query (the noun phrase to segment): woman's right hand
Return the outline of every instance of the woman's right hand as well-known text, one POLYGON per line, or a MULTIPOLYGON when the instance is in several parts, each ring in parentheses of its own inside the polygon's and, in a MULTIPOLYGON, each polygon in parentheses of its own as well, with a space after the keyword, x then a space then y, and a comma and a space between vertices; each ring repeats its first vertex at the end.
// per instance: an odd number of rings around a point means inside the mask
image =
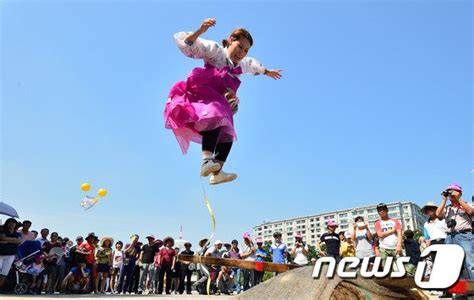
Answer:
POLYGON ((202 33, 206 32, 209 28, 216 25, 216 20, 212 18, 209 18, 204 20, 199 29, 200 32, 202 33))

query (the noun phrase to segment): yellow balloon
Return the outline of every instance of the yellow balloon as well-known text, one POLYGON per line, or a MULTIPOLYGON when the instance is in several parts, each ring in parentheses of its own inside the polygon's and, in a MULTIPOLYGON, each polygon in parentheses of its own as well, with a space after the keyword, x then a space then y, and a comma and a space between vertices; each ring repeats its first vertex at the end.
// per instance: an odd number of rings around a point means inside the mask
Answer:
POLYGON ((89 183, 83 183, 81 186, 81 190, 83 190, 85 192, 89 191, 91 187, 89 183))
POLYGON ((101 197, 105 197, 107 194, 107 190, 102 188, 98 190, 98 195, 101 197))

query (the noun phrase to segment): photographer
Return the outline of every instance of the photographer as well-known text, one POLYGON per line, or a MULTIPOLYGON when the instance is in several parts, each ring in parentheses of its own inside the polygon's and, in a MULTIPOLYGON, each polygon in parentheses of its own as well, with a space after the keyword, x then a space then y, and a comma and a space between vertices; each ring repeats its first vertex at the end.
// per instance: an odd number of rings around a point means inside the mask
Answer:
POLYGON ((371 231, 370 232, 369 224, 367 224, 362 216, 357 216, 354 221, 352 235, 352 239, 356 245, 356 257, 361 258, 368 257, 372 258, 370 260, 371 264, 375 258, 375 254, 373 245, 373 241, 374 237, 371 231))
POLYGON ((442 197, 442 201, 440 205, 436 210, 436 214, 440 220, 446 219, 446 223, 448 228, 445 244, 456 244, 460 246, 464 249, 465 255, 464 266, 470 279, 474 280, 474 246, 472 232, 472 223, 471 219, 474 214, 474 208, 468 204, 461 198, 462 194, 462 187, 457 184, 452 184, 441 193, 442 197), (450 204, 446 205, 448 197, 450 201, 450 204))
POLYGON ((295 236, 295 244, 292 250, 291 251, 291 256, 294 256, 294 263, 298 264, 303 266, 308 264, 308 258, 309 250, 307 245, 303 242, 303 238, 301 234, 299 233, 298 232, 295 236))

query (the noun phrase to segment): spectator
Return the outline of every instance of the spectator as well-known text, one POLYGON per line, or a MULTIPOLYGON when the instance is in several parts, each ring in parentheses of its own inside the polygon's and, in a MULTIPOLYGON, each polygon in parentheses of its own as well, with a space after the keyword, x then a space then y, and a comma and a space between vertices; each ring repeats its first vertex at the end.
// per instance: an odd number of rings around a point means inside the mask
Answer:
POLYGON ((48 242, 48 239, 47 238, 49 234, 49 229, 45 228, 44 228, 39 232, 41 233, 41 237, 36 240, 40 241, 42 247, 45 242, 48 242))
POLYGON ((167 237, 163 239, 164 247, 159 251, 160 263, 160 268, 158 284, 158 294, 162 294, 163 290, 164 280, 166 274, 166 294, 171 294, 170 289, 171 291, 171 284, 172 272, 175 268, 176 258, 176 253, 173 248, 174 244, 174 239, 171 237, 167 237))
POLYGON ((117 288, 117 292, 125 294, 125 293, 129 293, 129 289, 131 285, 135 266, 138 256, 140 252, 139 239, 139 235, 135 234, 130 237, 130 242, 126 244, 123 253, 122 268, 121 266, 119 280, 117 288))
POLYGON ((0 290, 1 290, 5 282, 7 276, 10 270, 12 264, 15 258, 17 252, 18 246, 21 242, 21 234, 16 231, 16 228, 18 224, 14 218, 10 218, 5 221, 0 232, 0 290))
POLYGON ((308 261, 309 249, 305 242, 303 242, 303 238, 301 234, 297 233, 295 236, 295 245, 291 251, 291 255, 295 257, 294 258, 293 262, 296 264, 301 265, 303 266, 308 264, 308 261))
POLYGON ((214 246, 215 247, 211 247, 206 251, 205 256, 210 256, 218 258, 221 258, 221 253, 222 255, 221 249, 222 251, 223 242, 219 240, 216 240, 214 246))
POLYGON ((220 272, 218 273, 217 280, 217 285, 219 292, 215 293, 218 295, 221 293, 228 295, 234 294, 232 289, 234 281, 233 276, 233 272, 231 268, 226 266, 222 266, 220 272))
POLYGON ((379 243, 380 255, 384 264, 388 256, 389 257, 394 257, 394 258, 398 255, 402 255, 402 229, 401 224, 398 220, 393 218, 389 218, 388 212, 388 208, 385 204, 381 203, 377 205, 377 209, 380 219, 376 221, 375 226, 375 230, 379 239, 379 243))
MULTIPOLYGON (((37 290, 37 283, 39 288, 40 286, 41 288, 41 282, 42 281, 38 282, 38 278, 39 276, 41 280, 41 275, 44 270, 44 263, 43 265, 45 255, 40 255, 35 258, 35 262, 26 270, 27 274, 31 275, 32 279, 31 284, 29 288, 29 293, 32 294, 37 290)), ((40 289, 38 293, 41 293, 40 289)))
POLYGON ((327 222, 327 232, 323 233, 318 241, 316 245, 316 249, 320 255, 334 257, 338 264, 340 260, 340 246, 341 242, 338 234, 335 232, 339 224, 333 219, 329 219, 327 222), (326 251, 322 251, 321 246, 324 243, 326 246, 326 251))
MULTIPOLYGON (((223 242, 219 240, 216 240, 214 246, 209 248, 206 252, 204 256, 210 256, 218 258, 221 258, 223 254, 223 242)), ((219 266, 209 265, 208 264, 208 269, 211 280, 212 283, 216 283, 216 281, 219 271, 219 266)))
POLYGON ((85 241, 81 243, 81 245, 77 248, 76 253, 84 257, 86 261, 87 266, 86 266, 89 271, 92 272, 95 259, 94 252, 95 254, 95 241, 97 237, 96 237, 94 233, 89 233, 85 241))
POLYGON ((159 274, 161 268, 160 266, 160 262, 161 258, 159 254, 159 252, 163 246, 163 241, 159 240, 155 240, 154 245, 157 250, 154 257, 154 269, 153 288, 155 294, 159 293, 158 292, 158 288, 159 274))
MULTIPOLYGON (((186 285, 186 291, 187 294, 191 294, 191 288, 192 284, 191 279, 192 273, 193 273, 190 267, 192 265, 188 262, 183 262, 181 268, 181 278, 179 292, 181 294, 183 294, 185 285, 186 285), (185 283, 186 280, 186 284, 185 283)), ((188 242, 187 241, 184 245, 185 249, 181 253, 181 254, 190 255, 194 255, 194 251, 191 250, 192 244, 188 242)), ((193 266, 194 268, 194 263, 193 266)))
POLYGON ((115 249, 113 253, 113 259, 110 283, 110 288, 113 294, 117 293, 116 284, 119 271, 122 266, 123 258, 123 251, 122 253, 123 243, 119 240, 115 245, 115 249))
POLYGON ((352 234, 349 232, 345 232, 345 240, 341 243, 340 254, 342 258, 347 257, 354 257, 355 255, 355 246, 354 242, 352 238, 352 234))
POLYGON ((51 235, 51 241, 47 241, 44 243, 42 248, 44 253, 46 254, 45 263, 45 270, 47 274, 47 288, 46 293, 53 294, 55 290, 55 286, 57 282, 59 268, 57 264, 59 260, 63 258, 64 254, 62 250, 62 246, 59 240, 58 232, 52 232, 51 235))
POLYGON ((64 279, 62 283, 64 289, 69 293, 88 293, 89 281, 91 270, 86 266, 86 262, 82 260, 78 260, 78 267, 73 267, 68 274, 64 279))
POLYGON ((144 245, 141 250, 139 258, 138 263, 140 267, 140 279, 139 283, 138 294, 142 294, 144 292, 149 293, 150 287, 152 282, 154 278, 154 265, 153 263, 155 254, 158 250, 154 244, 155 240, 155 236, 150 234, 146 237, 148 241, 148 244, 144 245))
POLYGON ((420 259, 421 254, 420 250, 420 246, 414 239, 413 241, 414 233, 412 230, 406 230, 404 233, 404 243, 406 254, 406 256, 410 257, 410 262, 405 265, 406 273, 409 275, 413 276, 415 275, 416 267, 420 259))
MULTIPOLYGON (((264 262, 267 256, 267 254, 264 248, 263 247, 263 241, 260 237, 256 239, 256 244, 257 246, 255 256, 256 256, 255 261, 260 262, 264 262)), ((261 271, 255 270, 254 269, 255 285, 257 285, 263 281, 264 270, 261 271)))
POLYGON ((79 257, 84 257, 84 255, 83 255, 78 252, 77 251, 80 246, 84 241, 84 240, 82 236, 77 236, 76 239, 76 245, 73 246, 69 251, 69 268, 77 267, 77 262, 79 257))
POLYGON ((448 229, 445 244, 456 244, 462 247, 465 253, 464 268, 470 280, 474 280, 474 248, 472 229, 472 218, 474 215, 474 208, 462 199, 462 187, 457 184, 450 184, 442 194, 442 201, 440 205, 436 210, 436 214, 440 220, 446 219, 447 227, 448 229), (448 197, 450 201, 450 204, 446 205, 448 197))
POLYGON ((229 243, 225 243, 224 246, 225 250, 222 255, 223 258, 230 258, 230 254, 229 253, 232 247, 233 246, 229 243))
POLYGON ((35 230, 30 231, 33 233, 34 239, 35 240, 36 240, 38 236, 38 232, 35 230))
POLYGON ((435 211, 439 208, 432 202, 428 202, 420 211, 429 218, 424 224, 423 235, 425 241, 427 245, 436 244, 444 244, 447 234, 448 229, 446 223, 444 219, 440 220, 437 215, 435 211))
POLYGON ((280 232, 275 232, 273 235, 274 239, 274 243, 271 245, 270 250, 272 255, 272 259, 273 263, 284 264, 285 262, 286 257, 287 245, 286 244, 282 242, 281 238, 282 236, 280 232))
POLYGON ((97 276, 95 279, 95 292, 105 294, 105 287, 108 276, 112 266, 112 250, 111 246, 113 245, 113 238, 109 237, 104 237, 100 240, 99 247, 95 249, 95 260, 97 267, 97 276), (99 287, 99 281, 100 283, 100 290, 99 287))
MULTIPOLYGON (((424 223, 423 232, 423 243, 420 242, 420 245, 425 248, 433 244, 445 244, 448 229, 446 223, 445 219, 439 219, 435 211, 439 208, 432 202, 428 202, 420 211, 429 219, 424 223)), ((436 256, 436 252, 432 252, 430 255, 432 263, 434 261, 436 256)), ((421 252, 424 249, 420 249, 421 252)))
POLYGON ((341 243, 345 241, 346 240, 345 231, 340 231, 338 235, 339 235, 339 238, 341 243))
POLYGON ((32 224, 32 222, 28 220, 23 221, 21 228, 23 228, 22 229, 18 231, 22 236, 22 243, 25 241, 30 241, 35 240, 35 236, 33 232, 29 231, 30 228, 32 224))
POLYGON ((56 262, 57 268, 57 273, 56 280, 54 285, 54 289, 59 289, 63 280, 67 274, 67 268, 68 252, 66 248, 66 243, 64 238, 58 237, 58 242, 61 246, 62 252, 59 253, 63 254, 58 258, 57 264, 56 262))
POLYGON ((373 244, 373 240, 374 236, 371 232, 368 224, 364 222, 364 218, 361 216, 357 216, 354 221, 353 227, 352 238, 356 245, 355 253, 357 257, 362 259, 365 257, 369 257, 372 264, 375 259, 375 254, 373 244))
MULTIPOLYGON (((178 294, 180 285, 181 271, 181 269, 182 265, 180 261, 176 259, 174 268, 172 271, 172 288, 171 292, 173 292, 176 294, 178 294)), ((179 252, 179 247, 175 247, 174 249, 176 254, 180 253, 179 252)))
MULTIPOLYGON (((255 261, 256 256, 255 255, 256 249, 252 241, 249 233, 247 232, 246 232, 243 234, 244 244, 242 247, 242 253, 240 254, 241 258, 247 261, 255 261)), ((254 286, 255 284, 255 277, 254 270, 249 270, 245 269, 244 271, 243 269, 243 290, 245 291, 254 286)))
MULTIPOLYGON (((138 264, 139 252, 137 256, 137 262, 134 267, 132 276, 132 280, 128 290, 131 293, 138 294, 139 283, 140 275, 140 268, 138 264)), ((138 242, 139 249, 140 252, 143 245, 143 243, 142 242, 138 242)))
MULTIPOLYGON (((209 276, 209 271, 205 265, 203 264, 198 264, 198 279, 193 285, 200 295, 201 294, 205 294, 206 290, 205 285, 209 276)), ((198 242, 200 248, 196 251, 196 255, 201 256, 203 256, 207 251, 209 242, 208 239, 203 239, 198 242)))
MULTIPOLYGON (((238 241, 234 239, 231 243, 231 248, 229 252, 228 251, 229 257, 229 258, 234 259, 241 259, 240 255, 240 251, 238 247, 238 241)), ((241 290, 240 277, 241 279, 241 269, 239 268, 231 268, 234 273, 234 281, 235 279, 234 289, 237 294, 240 294, 241 290)))

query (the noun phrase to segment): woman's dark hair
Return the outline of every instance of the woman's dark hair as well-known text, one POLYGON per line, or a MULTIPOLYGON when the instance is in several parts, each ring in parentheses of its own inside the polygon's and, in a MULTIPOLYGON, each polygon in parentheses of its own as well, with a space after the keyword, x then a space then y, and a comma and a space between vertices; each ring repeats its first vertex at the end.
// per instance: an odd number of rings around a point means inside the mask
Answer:
POLYGON ((9 223, 14 223, 16 228, 17 224, 18 226, 18 221, 17 223, 16 219, 12 218, 8 218, 10 219, 7 219, 3 225, 4 228, 6 229, 8 227, 9 223))
POLYGON ((121 241, 117 241, 115 245, 118 245, 119 244, 123 246, 123 242, 121 241))
MULTIPOLYGON (((242 39, 240 38, 245 38, 250 42, 250 46, 254 45, 253 44, 253 39, 251 35, 246 29, 242 28, 237 28, 229 35, 230 40, 235 41, 242 39)), ((229 45, 229 41, 226 39, 225 38, 222 42, 223 45, 226 49, 229 45)))
POLYGON ((414 232, 411 230, 407 230, 404 232, 404 236, 409 239, 412 239, 414 236, 414 232))
POLYGON ((280 237, 283 235, 281 233, 277 231, 278 232, 273 233, 273 237, 275 238, 276 237, 280 237))
POLYGON ((361 216, 357 216, 354 220, 355 221, 353 222, 364 221, 364 218, 361 216))

